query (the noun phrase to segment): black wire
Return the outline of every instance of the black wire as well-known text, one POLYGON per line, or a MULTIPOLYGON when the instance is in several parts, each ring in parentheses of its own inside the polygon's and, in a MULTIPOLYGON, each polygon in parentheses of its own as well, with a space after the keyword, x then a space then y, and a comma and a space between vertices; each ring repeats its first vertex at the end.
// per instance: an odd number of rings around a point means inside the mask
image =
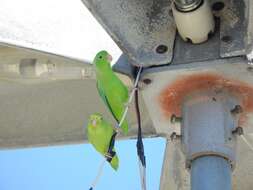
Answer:
POLYGON ((111 162, 112 158, 115 156, 116 152, 113 151, 114 146, 115 142, 115 137, 116 139, 117 132, 114 132, 114 133, 111 138, 109 146, 107 153, 110 154, 108 155, 112 157, 111 158, 107 158, 107 161, 110 162, 111 162))
POLYGON ((137 148, 137 153, 139 158, 141 162, 143 167, 146 167, 146 162, 144 148, 142 137, 141 120, 141 116, 139 106, 139 100, 138 95, 139 97, 138 88, 138 83, 136 87, 138 89, 136 90, 135 91, 135 105, 137 118, 138 126, 138 133, 136 146, 137 148))

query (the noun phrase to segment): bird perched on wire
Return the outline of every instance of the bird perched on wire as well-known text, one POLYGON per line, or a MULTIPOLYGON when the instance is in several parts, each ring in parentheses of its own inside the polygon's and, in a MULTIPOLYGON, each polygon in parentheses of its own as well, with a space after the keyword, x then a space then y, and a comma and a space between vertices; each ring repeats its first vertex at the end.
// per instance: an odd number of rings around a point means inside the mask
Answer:
POLYGON ((87 128, 87 134, 88 140, 100 154, 102 154, 110 164, 114 170, 117 170, 119 165, 119 160, 114 147, 114 142, 111 141, 114 140, 114 136, 116 135, 116 132, 110 123, 109 123, 99 114, 91 114, 89 118, 87 128))
MULTIPOLYGON (((95 57, 93 63, 95 66, 96 75, 97 83, 97 87, 99 94, 117 122, 119 123, 123 115, 129 96, 127 87, 126 87, 113 71, 111 67, 111 63, 112 59, 111 55, 108 52, 104 51, 100 51, 95 57)), ((128 134, 128 124, 126 120, 126 118, 121 125, 122 126, 120 126, 124 134, 128 134)))

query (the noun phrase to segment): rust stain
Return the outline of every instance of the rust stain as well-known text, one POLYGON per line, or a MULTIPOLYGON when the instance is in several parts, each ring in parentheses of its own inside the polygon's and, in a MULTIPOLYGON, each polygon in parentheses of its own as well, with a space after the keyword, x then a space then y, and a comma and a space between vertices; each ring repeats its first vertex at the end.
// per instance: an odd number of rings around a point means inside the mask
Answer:
POLYGON ((181 116, 181 106, 185 98, 191 94, 202 91, 210 90, 214 90, 214 92, 218 92, 220 90, 225 91, 238 98, 244 111, 240 119, 240 124, 244 123, 246 119, 246 114, 253 111, 253 87, 246 83, 233 79, 229 79, 217 74, 209 73, 204 73, 200 74, 196 74, 188 76, 182 77, 166 87, 159 95, 159 102, 165 117, 167 118, 171 117, 172 114, 176 114, 177 116, 181 116))

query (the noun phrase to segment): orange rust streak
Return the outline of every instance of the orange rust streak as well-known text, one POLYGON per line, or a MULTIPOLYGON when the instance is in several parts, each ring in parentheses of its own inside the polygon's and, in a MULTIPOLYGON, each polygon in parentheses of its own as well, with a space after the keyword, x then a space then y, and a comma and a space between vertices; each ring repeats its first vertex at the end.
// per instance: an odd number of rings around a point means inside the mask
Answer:
POLYGON ((232 95, 238 97, 243 107, 244 113, 253 111, 253 87, 243 82, 233 79, 229 79, 219 75, 210 73, 203 73, 201 74, 196 74, 189 76, 184 77, 177 80, 171 84, 166 87, 160 94, 159 98, 159 102, 165 117, 167 118, 171 116, 172 114, 176 114, 177 116, 181 116, 181 106, 186 96, 192 93, 195 93, 199 91, 203 91, 213 89, 220 89, 225 90, 232 95))

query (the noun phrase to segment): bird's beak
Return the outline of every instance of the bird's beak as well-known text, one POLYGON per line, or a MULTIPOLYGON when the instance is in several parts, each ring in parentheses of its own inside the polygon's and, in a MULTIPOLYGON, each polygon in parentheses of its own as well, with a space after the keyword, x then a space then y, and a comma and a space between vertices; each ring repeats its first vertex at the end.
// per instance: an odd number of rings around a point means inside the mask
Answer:
POLYGON ((96 126, 97 122, 96 120, 93 120, 92 123, 93 126, 96 126))
POLYGON ((113 58, 112 57, 112 56, 108 54, 107 56, 107 60, 110 62, 111 62, 113 58))

